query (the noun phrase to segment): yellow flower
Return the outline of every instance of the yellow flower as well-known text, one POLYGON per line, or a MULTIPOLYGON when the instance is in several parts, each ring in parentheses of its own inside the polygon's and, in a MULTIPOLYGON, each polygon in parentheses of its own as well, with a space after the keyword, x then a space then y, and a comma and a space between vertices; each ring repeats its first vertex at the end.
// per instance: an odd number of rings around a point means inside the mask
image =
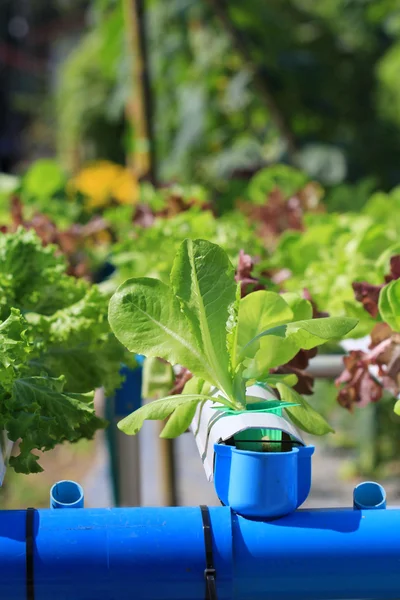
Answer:
POLYGON ((117 201, 122 204, 132 204, 136 203, 139 199, 139 193, 140 189, 137 181, 132 174, 128 169, 124 169, 124 171, 116 180, 113 186, 112 193, 113 198, 117 201))
POLYGON ((87 166, 81 170, 71 183, 74 189, 84 195, 87 199, 87 206, 90 208, 100 208, 105 206, 113 199, 123 203, 134 203, 138 197, 138 183, 128 169, 108 161, 99 161, 87 166))

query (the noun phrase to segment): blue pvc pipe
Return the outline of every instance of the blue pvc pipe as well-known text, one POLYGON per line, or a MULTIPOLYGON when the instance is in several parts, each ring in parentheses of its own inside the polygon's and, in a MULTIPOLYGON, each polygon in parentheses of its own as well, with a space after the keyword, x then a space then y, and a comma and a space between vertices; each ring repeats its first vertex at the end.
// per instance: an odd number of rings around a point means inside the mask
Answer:
POLYGON ((355 487, 353 493, 353 500, 354 508, 361 509, 382 509, 386 508, 386 493, 384 488, 376 482, 363 482, 355 487))
MULTIPOLYGON (((284 600, 395 599, 399 597, 400 583, 400 509, 374 511, 346 509, 316 510, 301 510, 280 519, 268 522, 238 516, 227 507, 210 508, 218 600, 284 600)), ((205 551, 200 508, 176 508, 148 508, 37 510, 34 516, 34 566, 35 600, 145 600, 205 600, 205 551)), ((0 511, 0 598, 26 600, 25 511, 0 511)))
POLYGON ((83 508, 84 504, 84 492, 82 487, 76 482, 69 480, 62 480, 53 485, 50 491, 50 508, 55 509, 64 508, 83 508))

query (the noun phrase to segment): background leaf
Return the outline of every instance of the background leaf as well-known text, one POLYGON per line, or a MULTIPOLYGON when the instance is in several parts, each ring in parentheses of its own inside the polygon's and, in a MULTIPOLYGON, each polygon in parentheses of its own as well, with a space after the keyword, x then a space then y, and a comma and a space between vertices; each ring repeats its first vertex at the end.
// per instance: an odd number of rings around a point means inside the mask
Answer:
POLYGON ((395 332, 400 331, 400 280, 396 280, 391 282, 380 291, 379 298, 379 311, 382 318, 395 332))

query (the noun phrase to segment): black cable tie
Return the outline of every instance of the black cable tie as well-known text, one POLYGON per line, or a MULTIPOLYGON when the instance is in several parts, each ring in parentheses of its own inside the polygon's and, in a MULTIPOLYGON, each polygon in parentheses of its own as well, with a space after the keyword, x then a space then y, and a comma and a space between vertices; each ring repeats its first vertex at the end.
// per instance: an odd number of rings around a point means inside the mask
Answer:
POLYGON ((206 568, 204 572, 204 576, 206 585, 205 594, 205 600, 217 600, 216 579, 216 571, 213 562, 212 535, 212 531, 209 510, 207 506, 200 506, 201 513, 202 517, 204 537, 205 547, 206 568))
POLYGON ((34 520, 35 508, 27 508, 26 513, 26 596, 27 600, 34 600, 35 593, 34 586, 34 520))

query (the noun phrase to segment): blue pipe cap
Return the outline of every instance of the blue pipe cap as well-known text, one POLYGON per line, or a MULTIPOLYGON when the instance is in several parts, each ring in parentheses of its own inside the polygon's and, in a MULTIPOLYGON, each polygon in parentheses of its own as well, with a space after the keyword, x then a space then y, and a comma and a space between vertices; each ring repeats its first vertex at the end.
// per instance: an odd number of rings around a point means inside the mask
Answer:
POLYGON ((68 480, 64 480, 58 482, 53 485, 50 491, 50 509, 67 508, 84 508, 84 492, 82 487, 76 482, 68 480))
POLYGON ((386 491, 380 484, 373 482, 363 482, 355 487, 353 493, 353 505, 355 509, 364 510, 386 509, 386 491))

